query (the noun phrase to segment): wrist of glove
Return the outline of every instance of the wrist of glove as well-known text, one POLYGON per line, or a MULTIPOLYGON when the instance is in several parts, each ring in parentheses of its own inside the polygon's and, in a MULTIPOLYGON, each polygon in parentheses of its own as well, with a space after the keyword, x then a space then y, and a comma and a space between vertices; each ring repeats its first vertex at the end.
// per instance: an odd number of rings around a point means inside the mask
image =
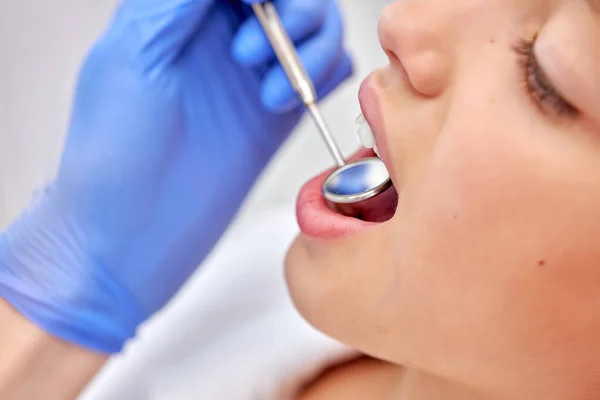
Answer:
POLYGON ((49 188, 39 202, 33 205, 16 220, 0 238, 0 295, 16 309, 47 332, 64 340, 107 353, 119 352, 126 341, 134 336, 137 328, 148 316, 148 310, 144 310, 127 286, 110 273, 110 269, 102 268, 100 255, 96 256, 86 248, 87 237, 76 221, 57 199, 53 188, 49 188))

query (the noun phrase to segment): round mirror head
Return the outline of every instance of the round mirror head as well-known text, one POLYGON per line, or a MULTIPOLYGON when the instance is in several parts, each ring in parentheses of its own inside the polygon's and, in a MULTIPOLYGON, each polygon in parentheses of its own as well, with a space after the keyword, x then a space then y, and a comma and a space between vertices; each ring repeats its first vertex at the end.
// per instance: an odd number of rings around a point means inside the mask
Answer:
POLYGON ((388 189, 392 184, 389 174, 383 162, 378 158, 372 157, 352 162, 334 171, 326 180, 323 185, 322 190, 324 197, 329 201, 341 204, 349 204, 364 201, 374 197, 388 189))

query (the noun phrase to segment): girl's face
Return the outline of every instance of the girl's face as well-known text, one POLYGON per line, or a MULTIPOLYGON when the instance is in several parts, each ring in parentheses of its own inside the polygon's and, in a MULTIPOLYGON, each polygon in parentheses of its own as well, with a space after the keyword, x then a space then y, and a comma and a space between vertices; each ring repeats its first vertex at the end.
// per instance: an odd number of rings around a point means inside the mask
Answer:
POLYGON ((380 39, 391 65, 372 74, 361 88, 361 103, 400 197, 396 213, 388 222, 361 228, 340 237, 327 237, 333 223, 352 225, 350 221, 332 220, 326 212, 306 211, 301 195, 299 211, 303 232, 288 254, 287 275, 292 296, 304 317, 320 330, 370 355, 471 385, 508 391, 520 383, 536 382, 550 390, 557 381, 600 382, 600 130, 600 0, 403 0, 388 6, 380 19, 380 39))

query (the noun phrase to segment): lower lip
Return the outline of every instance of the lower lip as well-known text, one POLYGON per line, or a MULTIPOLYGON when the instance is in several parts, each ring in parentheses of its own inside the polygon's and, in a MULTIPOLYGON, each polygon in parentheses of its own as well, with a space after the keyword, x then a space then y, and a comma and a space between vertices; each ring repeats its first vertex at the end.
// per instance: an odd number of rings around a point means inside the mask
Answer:
MULTIPOLYGON (((347 236, 359 231, 378 224, 355 219, 338 214, 329 209, 322 194, 322 186, 326 179, 333 170, 329 170, 313 179, 306 184, 300 192, 297 203, 297 218, 301 231, 306 235, 313 238, 324 239, 332 239, 347 236)), ((360 159, 374 155, 371 149, 363 149, 350 158, 349 161, 360 159)))

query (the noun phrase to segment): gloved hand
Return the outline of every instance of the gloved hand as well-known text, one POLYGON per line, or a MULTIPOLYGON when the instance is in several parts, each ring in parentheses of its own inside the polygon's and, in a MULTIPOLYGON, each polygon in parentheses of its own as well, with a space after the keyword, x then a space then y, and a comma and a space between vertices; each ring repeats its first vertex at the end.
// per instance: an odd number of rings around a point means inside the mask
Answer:
MULTIPOLYGON (((56 337, 102 352, 118 352, 140 324, 166 304, 202 262, 227 227, 253 183, 301 117, 302 111, 263 33, 246 6, 223 0, 125 0, 108 30, 94 46, 81 70, 69 131, 58 175, 39 201, 30 207, 0 238, 0 295, 28 318, 56 337)), ((276 5, 321 96, 326 94, 351 75, 351 62, 343 47, 343 25, 334 0, 279 0, 276 5)))

